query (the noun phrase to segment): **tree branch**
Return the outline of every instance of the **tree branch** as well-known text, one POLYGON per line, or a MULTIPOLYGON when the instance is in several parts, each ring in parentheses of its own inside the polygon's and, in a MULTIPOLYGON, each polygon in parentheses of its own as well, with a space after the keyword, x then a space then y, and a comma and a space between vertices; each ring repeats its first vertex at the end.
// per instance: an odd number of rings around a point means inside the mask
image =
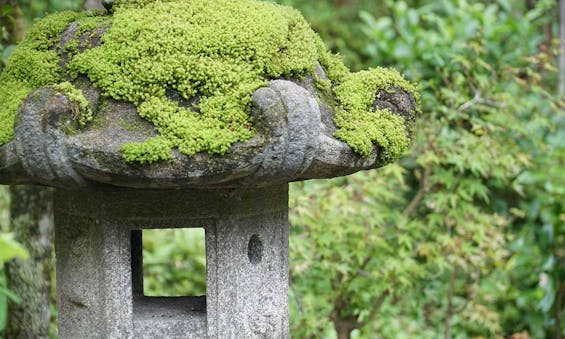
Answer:
POLYGON ((459 112, 463 112, 469 109, 476 104, 481 104, 499 108, 503 107, 506 105, 503 103, 497 102, 493 100, 486 99, 481 97, 481 95, 480 91, 476 91, 474 97, 470 100, 466 102, 459 106, 456 110, 459 112))
POLYGON ((458 308, 454 310, 455 314, 463 312, 468 305, 469 305, 471 301, 475 299, 476 296, 481 275, 480 269, 477 269, 476 277, 475 278, 473 282, 471 293, 468 298, 467 297, 465 303, 458 308))
POLYGON ((365 321, 361 327, 368 323, 373 321, 377 313, 380 309, 384 303, 384 302, 389 295, 391 293, 387 290, 384 291, 384 292, 380 294, 378 298, 376 300, 373 309, 372 309, 368 318, 367 321, 365 321))
POLYGON ((560 50, 558 64, 558 94, 561 98, 565 92, 565 0, 559 0, 559 32, 560 50))
POLYGON ((557 295, 555 301, 554 309, 555 329, 555 333, 556 339, 563 339, 562 331, 562 327, 561 329, 562 324, 561 313, 563 309, 563 300, 565 296, 565 282, 561 281, 558 286, 558 290, 557 295))
POLYGON ((458 266, 455 266, 452 272, 449 285, 447 300, 448 301, 445 320, 445 326, 444 339, 451 339, 451 333, 452 319, 454 314, 453 295, 454 297, 455 284, 458 271, 458 266))
POLYGON ((413 198, 409 204, 402 213, 403 216, 408 217, 414 212, 427 192, 429 191, 429 179, 431 174, 431 170, 429 167, 425 167, 423 175, 420 182, 420 186, 416 194, 413 198))
POLYGON ((481 92, 477 91, 472 99, 464 103, 457 108, 457 111, 462 112, 470 108, 481 99, 480 97, 480 93, 481 92))

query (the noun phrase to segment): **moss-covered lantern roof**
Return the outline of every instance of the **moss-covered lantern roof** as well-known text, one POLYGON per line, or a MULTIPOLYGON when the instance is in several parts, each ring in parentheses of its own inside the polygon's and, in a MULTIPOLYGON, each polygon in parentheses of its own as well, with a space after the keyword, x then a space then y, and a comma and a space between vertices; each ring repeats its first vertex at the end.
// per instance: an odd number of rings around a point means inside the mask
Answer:
POLYGON ((51 15, 37 22, 14 52, 0 77, 0 183, 32 182, 58 186, 83 186, 98 183, 122 186, 166 188, 200 186, 265 185, 278 182, 339 176, 393 162, 406 151, 412 134, 418 99, 417 89, 394 70, 379 68, 353 73, 349 71, 340 58, 330 53, 298 11, 287 7, 255 0, 116 0, 110 12, 63 12, 51 15))

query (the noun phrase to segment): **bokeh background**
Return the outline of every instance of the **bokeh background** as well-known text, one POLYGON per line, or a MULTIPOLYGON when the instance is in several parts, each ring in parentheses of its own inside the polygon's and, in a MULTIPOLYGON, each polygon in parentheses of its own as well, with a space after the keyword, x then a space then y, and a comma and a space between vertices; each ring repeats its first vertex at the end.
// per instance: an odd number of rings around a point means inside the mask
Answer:
MULTIPOLYGON (((313 181, 291 184, 291 334, 296 338, 564 338, 565 326, 565 103, 558 93, 558 0, 318 0, 314 1, 282 0, 275 2, 299 8, 331 49, 341 54, 347 65, 356 70, 379 66, 394 67, 421 86, 423 109, 413 147, 398 163, 385 168, 328 181, 313 181)), ((204 232, 166 230, 144 232, 145 292, 150 295, 199 295, 205 292, 204 232)), ((84 4, 78 0, 1 0, 0 7, 1 40, 0 53, 2 65, 34 19, 59 10, 79 10, 84 4)), ((9 195, 6 187, 0 188, 0 262, 26 254, 9 233, 9 195)), ((4 272, 0 269, 0 338, 6 325, 7 299, 15 300, 19 297, 6 288, 4 272)), ((52 325, 52 337, 56 337, 56 325, 52 325)), ((52 305, 53 321, 56 317, 56 307, 52 305)))

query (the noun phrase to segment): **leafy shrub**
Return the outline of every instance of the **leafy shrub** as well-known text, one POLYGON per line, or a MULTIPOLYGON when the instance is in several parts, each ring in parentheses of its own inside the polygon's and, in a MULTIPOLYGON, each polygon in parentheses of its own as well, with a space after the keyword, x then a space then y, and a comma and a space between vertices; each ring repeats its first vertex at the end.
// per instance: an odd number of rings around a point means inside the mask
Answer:
POLYGON ((526 330, 537 337, 552 337, 559 328, 555 324, 563 309, 563 294, 557 294, 563 263, 563 175, 558 164, 564 163, 562 137, 565 130, 562 104, 553 93, 555 86, 552 45, 541 29, 554 20, 554 1, 540 1, 532 11, 507 2, 444 0, 411 7, 406 1, 386 1, 387 16, 368 11, 360 11, 363 47, 358 54, 368 56, 368 66, 382 65, 398 67, 412 80, 422 84, 423 115, 418 126, 418 139, 411 154, 401 161, 401 167, 394 166, 371 174, 361 174, 328 182, 312 182, 296 185, 293 192, 293 224, 294 236, 292 244, 293 330, 296 336, 315 337, 331 335, 330 324, 340 332, 355 331, 363 337, 371 337, 375 332, 387 337, 494 336, 526 330))
MULTIPOLYGON (((565 131, 564 102, 554 96, 556 79, 554 66, 555 46, 550 33, 556 31, 555 0, 539 0, 533 9, 505 0, 414 0, 410 1, 334 0, 308 1, 278 0, 301 9, 332 50, 341 52, 347 64, 355 69, 389 65, 401 70, 412 80, 422 84, 424 110, 413 151, 398 164, 383 169, 329 181, 313 181, 291 185, 291 328, 293 337, 335 337, 337 326, 342 335, 371 338, 377 334, 387 338, 439 337, 493 337, 521 332, 536 338, 556 338, 563 317, 565 225, 565 131)), ((148 289, 156 294, 166 290, 176 281, 187 281, 188 266, 164 271, 151 263, 190 258, 199 271, 204 266, 192 247, 174 243, 176 237, 166 233, 145 238, 148 289)), ((197 286, 177 284, 173 293, 188 295, 202 293, 202 280, 197 286)))

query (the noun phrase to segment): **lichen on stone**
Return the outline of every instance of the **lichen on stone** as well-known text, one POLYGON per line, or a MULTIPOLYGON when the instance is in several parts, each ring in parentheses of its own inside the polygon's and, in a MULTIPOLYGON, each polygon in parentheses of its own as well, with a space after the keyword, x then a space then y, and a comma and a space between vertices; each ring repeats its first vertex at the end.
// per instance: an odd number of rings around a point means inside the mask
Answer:
MULTIPOLYGON (((19 47, 0 79, 0 93, 9 92, 18 94, 8 99, 0 99, 0 146, 13 137, 13 117, 19 103, 25 96, 38 87, 60 83, 68 76, 71 80, 83 74, 108 97, 133 103, 141 117, 153 123, 159 135, 143 142, 121 145, 126 162, 150 163, 161 160, 171 160, 173 147, 189 157, 199 152, 224 155, 233 144, 251 139, 256 133, 250 116, 252 95, 255 90, 266 85, 270 79, 294 79, 309 75, 315 76, 318 89, 329 93, 335 105, 336 137, 342 140, 363 157, 369 157, 374 145, 380 146, 381 160, 388 162, 394 160, 406 150, 408 142, 402 118, 386 110, 373 109, 372 105, 376 91, 396 87, 417 96, 415 88, 397 73, 379 68, 352 74, 338 57, 330 53, 299 12, 284 6, 253 0, 115 0, 111 14, 100 18, 68 12, 48 17, 37 24, 19 47), (80 27, 75 38, 62 47, 70 59, 63 71, 58 65, 60 56, 53 47, 61 33, 74 20, 80 27), (106 28, 100 45, 81 51, 78 38, 87 31, 95 31, 102 23, 106 28), (324 67, 328 79, 317 79, 314 69, 318 63, 324 67), (171 93, 182 99, 173 101, 171 93), (24 59, 12 61, 17 56, 24 59)), ((68 84, 64 85, 84 110, 89 111, 68 84)), ((85 125, 89 121, 87 113, 82 121, 85 125)))

